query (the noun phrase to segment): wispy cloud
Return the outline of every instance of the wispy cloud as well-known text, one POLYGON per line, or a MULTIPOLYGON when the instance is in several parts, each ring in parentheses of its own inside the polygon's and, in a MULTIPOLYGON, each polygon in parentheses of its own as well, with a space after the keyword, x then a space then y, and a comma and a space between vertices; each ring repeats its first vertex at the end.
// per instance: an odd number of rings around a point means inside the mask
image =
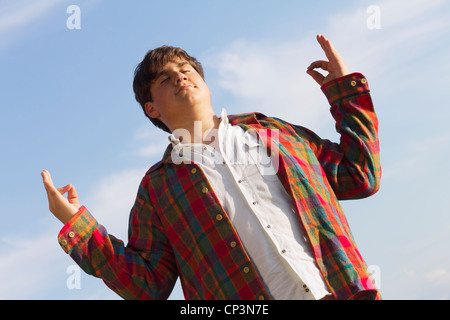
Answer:
POLYGON ((419 179, 425 184, 435 185, 442 184, 443 187, 446 183, 446 180, 436 180, 436 177, 440 175, 444 166, 443 159, 446 159, 448 150, 442 146, 450 145, 450 130, 444 130, 432 135, 410 141, 405 142, 398 146, 398 150, 401 151, 402 156, 391 162, 383 170, 383 179, 391 183, 400 183, 417 181, 419 179))
MULTIPOLYGON (((77 295, 76 290, 71 292, 66 286, 67 275, 66 272, 67 266, 75 264, 70 257, 63 252, 57 241, 57 234, 62 225, 56 223, 53 228, 38 228, 31 234, 24 233, 6 237, 0 238, 0 264, 1 268, 0 279, 0 299, 37 299, 41 298, 62 299, 77 295), (60 292, 59 297, 51 292, 60 292)), ((88 196, 84 199, 80 199, 94 215, 99 222, 105 226, 110 233, 127 242, 128 220, 130 210, 135 200, 137 189, 146 169, 128 169, 110 174, 96 183, 86 192, 88 196)), ((110 290, 99 281, 88 281, 84 278, 82 282, 82 299, 97 299, 106 296, 114 298, 114 294, 110 295, 110 290)))
POLYGON ((51 0, 33 1, 11 1, 2 3, 2 10, 0 14, 0 32, 10 31, 15 28, 22 27, 27 25, 47 12, 59 2, 61 1, 56 0, 51 0))
MULTIPOLYGON (((315 129, 324 123, 328 126, 331 122, 326 102, 316 84, 305 72, 310 60, 323 58, 312 34, 306 35, 302 41, 281 43, 272 39, 258 42, 242 39, 224 45, 225 50, 210 56, 206 64, 211 67, 215 66, 218 74, 217 84, 225 91, 230 93, 241 102, 233 111, 259 111, 311 127, 315 129)), ((415 0, 411 1, 377 1, 382 13, 380 31, 370 31, 365 27, 367 15, 365 6, 354 11, 334 16, 323 30, 317 31, 327 35, 343 54, 348 63, 364 73, 368 72, 376 78, 388 74, 398 61, 405 57, 410 60, 419 59, 422 46, 428 43, 428 35, 441 33, 448 29, 448 20, 444 20, 446 13, 441 8, 446 1, 415 0)), ((0 298, 22 298, 39 297, 39 290, 50 286, 56 273, 64 273, 66 264, 71 258, 56 252, 60 249, 56 241, 56 231, 41 230, 31 238, 25 233, 17 232, 17 239, 5 238, 0 241, 0 247, 9 249, 1 251, 0 298)), ((139 183, 147 168, 123 168, 103 178, 86 191, 88 197, 82 201, 100 222, 113 234, 126 241, 129 209, 133 205, 139 183)), ((3 1, 0 16, 0 48, 18 32, 49 13, 60 2, 55 0, 36 1, 3 1)), ((165 139, 162 145, 142 142, 143 147, 137 149, 135 156, 144 156, 158 160, 167 144, 165 139)), ((422 274, 420 281, 435 283, 440 276, 448 280, 449 269, 439 265, 422 274)), ((430 147, 437 148, 449 139, 437 138, 425 141, 430 147)), ((137 132, 140 141, 150 140, 152 134, 137 132)), ((411 168, 424 162, 426 158, 413 158, 411 168)), ((419 151, 420 146, 411 144, 408 152, 419 151)), ((409 275, 419 274, 412 266, 409 275)), ((398 164, 399 170, 406 163, 402 160, 398 164)), ((403 79, 410 83, 414 79, 403 79)), ((389 273, 382 270, 384 276, 389 273)))
MULTIPOLYGON (((306 68, 312 60, 325 59, 312 34, 305 34, 301 41, 293 42, 280 42, 275 39, 266 39, 259 42, 242 39, 223 46, 224 50, 210 55, 206 61, 207 66, 217 71, 218 77, 216 82, 219 88, 236 98, 239 103, 233 111, 238 112, 260 111, 269 115, 275 115, 301 123, 306 126, 319 129, 324 125, 329 126, 331 120, 322 95, 316 84, 305 72, 306 68)), ((381 30, 368 30, 366 22, 368 16, 367 7, 362 5, 351 12, 333 14, 327 24, 320 32, 328 36, 342 54, 352 71, 360 71, 370 76, 369 81, 391 75, 392 71, 411 66, 407 61, 416 61, 427 47, 430 37, 447 33, 450 21, 443 7, 447 4, 441 0, 417 0, 413 1, 378 1, 381 15, 381 30)), ((414 78, 401 80, 414 81, 414 78)))
POLYGON ((61 1, 55 0, 43 0, 39 1, 27 0, 21 1, 4 1, 1 3, 2 9, 0 12, 0 49, 18 37, 19 34, 28 28, 37 20, 42 19, 57 6, 61 4, 61 1))
MULTIPOLYGON (((55 234, 51 234, 35 234, 27 237, 23 235, 19 238, 2 238, 0 241, 1 246, 6 248, 0 256, 0 264, 2 268, 0 275, 0 299, 25 299, 35 297, 39 297, 39 293, 44 289, 48 289, 50 279, 54 278, 57 273, 58 268, 57 263, 58 259, 58 255, 54 254, 58 247, 55 234)), ((61 271, 64 272, 64 267, 61 271)))
MULTIPOLYGON (((422 299, 434 295, 424 289, 428 287, 438 288, 437 278, 448 279, 448 261, 440 254, 445 250, 441 236, 437 242, 436 220, 446 223, 443 217, 447 207, 445 195, 445 161, 448 157, 448 151, 445 147, 449 141, 448 130, 433 131, 407 124, 408 119, 414 119, 419 123, 417 113, 423 112, 429 114, 429 110, 416 110, 420 107, 428 108, 418 103, 397 105, 393 103, 413 92, 419 97, 424 87, 422 80, 430 91, 433 87, 428 80, 433 73, 432 83, 443 83, 448 77, 448 66, 441 66, 442 61, 447 61, 448 47, 440 44, 449 35, 450 25, 448 2, 440 0, 415 0, 411 1, 377 1, 372 3, 380 7, 381 21, 381 30, 369 30, 366 23, 368 15, 364 4, 351 11, 331 14, 327 25, 316 33, 324 33, 334 44, 347 62, 351 71, 361 71, 367 76, 372 89, 376 108, 379 112, 384 139, 382 143, 383 186, 389 186, 390 194, 381 192, 372 218, 374 228, 385 231, 379 242, 389 240, 385 250, 395 252, 386 263, 388 269, 382 269, 383 279, 383 289, 388 297, 422 299), (409 130, 423 133, 409 136, 406 140, 395 136, 398 130, 409 130), (390 154, 389 163, 384 156, 390 150, 396 150, 390 154), (434 73, 430 72, 430 63, 437 67, 434 73), (399 274, 402 267, 409 268, 407 273, 399 274), (383 99, 388 105, 376 104, 383 99), (410 277, 414 278, 414 288, 410 288, 412 282, 410 277), (432 215, 430 219, 425 219, 424 214, 432 215), (394 118, 382 118, 393 114, 394 118)), ((282 42, 275 39, 266 39, 259 42, 242 39, 224 45, 223 50, 211 56, 206 66, 215 69, 218 75, 217 86, 240 102, 233 111, 237 112, 258 110, 309 127, 321 135, 324 126, 334 129, 325 101, 318 87, 304 72, 311 59, 323 59, 314 38, 315 34, 305 34, 301 41, 282 42)), ((445 297, 448 292, 440 286, 439 296, 445 297)), ((436 110, 440 117, 449 113, 436 110)), ((433 97, 444 93, 432 92, 433 97)), ((429 129, 432 123, 423 124, 429 129)))
POLYGON ((448 288, 450 287, 450 271, 444 268, 439 268, 434 270, 433 270, 425 274, 425 279, 431 283, 436 286, 442 286, 448 288))
POLYGON ((109 232, 122 240, 126 243, 128 227, 128 221, 130 210, 134 203, 137 193, 138 187, 145 173, 148 168, 129 168, 118 172, 112 173, 101 180, 93 184, 90 191, 88 192, 89 196, 83 202, 86 206, 93 214, 99 222, 105 226, 109 232))
POLYGON ((235 97, 239 104, 232 107, 232 112, 248 112, 257 111, 272 116, 276 115, 286 119, 301 119, 304 124, 316 124, 327 116, 328 108, 322 108, 326 102, 319 90, 311 90, 317 87, 315 83, 306 73, 306 69, 310 62, 303 57, 313 56, 316 49, 310 44, 315 41, 313 37, 301 43, 257 43, 242 39, 226 45, 226 49, 220 53, 207 59, 206 64, 212 68, 216 68, 218 74, 217 85, 235 97))
POLYGON ((169 143, 168 137, 168 133, 163 132, 162 130, 154 126, 149 122, 143 127, 139 128, 135 130, 133 138, 134 142, 138 146, 134 149, 137 149, 134 154, 131 154, 131 156, 136 156, 143 157, 150 160, 154 158, 154 162, 159 161, 162 157, 165 150, 169 143))

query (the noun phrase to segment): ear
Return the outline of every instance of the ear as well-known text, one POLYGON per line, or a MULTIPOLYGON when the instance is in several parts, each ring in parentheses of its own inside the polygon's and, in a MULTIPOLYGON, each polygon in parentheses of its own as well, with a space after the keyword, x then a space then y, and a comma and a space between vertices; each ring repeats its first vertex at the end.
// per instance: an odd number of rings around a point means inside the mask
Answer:
POLYGON ((154 118, 159 118, 160 116, 160 114, 158 110, 157 110, 152 102, 146 102, 145 107, 145 112, 149 117, 154 118))

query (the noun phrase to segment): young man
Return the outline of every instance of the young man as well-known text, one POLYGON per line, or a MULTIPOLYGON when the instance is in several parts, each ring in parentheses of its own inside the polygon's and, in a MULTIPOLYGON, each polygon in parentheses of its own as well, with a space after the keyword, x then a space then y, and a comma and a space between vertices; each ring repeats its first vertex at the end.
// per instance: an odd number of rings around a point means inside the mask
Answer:
POLYGON ((142 180, 129 220, 129 237, 127 245, 108 233, 79 201, 74 187, 70 185, 57 189, 53 185, 49 172, 43 170, 42 175, 51 211, 64 225, 58 237, 63 249, 89 274, 102 278, 107 285, 121 296, 128 299, 166 299, 179 276, 186 299, 377 299, 379 295, 367 271, 367 266, 357 248, 338 200, 368 197, 378 190, 381 173, 379 162, 378 125, 366 79, 359 73, 350 74, 345 63, 330 42, 321 34, 317 38, 329 61, 314 61, 306 71, 321 87, 329 101, 341 140, 339 144, 322 139, 308 129, 257 113, 216 116, 211 105, 210 92, 204 81, 201 65, 181 49, 166 46, 150 51, 136 69, 133 85, 137 100, 154 124, 170 133, 170 143, 161 161, 149 169, 142 180), (328 72, 327 77, 317 72, 316 67, 328 72))

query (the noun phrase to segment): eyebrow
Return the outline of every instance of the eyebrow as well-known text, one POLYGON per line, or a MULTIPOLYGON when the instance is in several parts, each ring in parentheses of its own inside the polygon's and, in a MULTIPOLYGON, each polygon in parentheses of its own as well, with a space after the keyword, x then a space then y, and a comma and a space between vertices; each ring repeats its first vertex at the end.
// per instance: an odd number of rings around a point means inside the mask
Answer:
MULTIPOLYGON (((169 73, 169 70, 163 70, 161 71, 155 76, 154 81, 158 80, 158 78, 169 73)), ((185 65, 190 65, 190 63, 186 61, 182 61, 180 62, 175 66, 178 68, 180 68, 184 66, 185 65)))

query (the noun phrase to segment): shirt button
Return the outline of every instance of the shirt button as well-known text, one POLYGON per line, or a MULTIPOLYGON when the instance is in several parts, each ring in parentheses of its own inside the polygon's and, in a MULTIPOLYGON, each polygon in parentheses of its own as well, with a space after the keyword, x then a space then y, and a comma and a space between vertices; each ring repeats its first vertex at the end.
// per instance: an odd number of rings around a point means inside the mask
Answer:
POLYGON ((72 238, 76 235, 75 234, 74 232, 69 232, 68 236, 70 237, 68 238, 72 238))
POLYGON ((267 228, 271 228, 271 225, 267 225, 267 228))
POLYGON ((361 78, 361 83, 364 84, 368 83, 367 82, 367 80, 363 78, 362 80, 361 78))
POLYGON ((287 250, 283 249, 282 248, 281 253, 286 253, 286 251, 287 250))
POLYGON ((250 271, 251 270, 247 267, 244 267, 243 270, 244 273, 249 273, 250 271))
POLYGON ((197 171, 196 167, 195 169, 194 167, 191 171, 192 174, 195 174, 197 171))
POLYGON ((262 295, 261 294, 258 298, 258 300, 265 300, 264 296, 262 295))
POLYGON ((253 205, 256 205, 258 203, 256 202, 252 202, 253 205))
POLYGON ((235 241, 231 241, 230 244, 230 245, 232 248, 236 247, 237 243, 235 241))
POLYGON ((216 216, 216 220, 219 221, 220 221, 224 218, 223 217, 221 214, 217 214, 216 216))
POLYGON ((352 80, 354 81, 350 81, 352 82, 350 83, 352 87, 355 87, 357 83, 355 82, 357 81, 352 80))
POLYGON ((203 187, 202 189, 202 193, 203 193, 205 194, 209 191, 207 187, 203 187))
POLYGON ((62 247, 63 246, 66 246, 68 243, 64 238, 61 242, 62 247))

